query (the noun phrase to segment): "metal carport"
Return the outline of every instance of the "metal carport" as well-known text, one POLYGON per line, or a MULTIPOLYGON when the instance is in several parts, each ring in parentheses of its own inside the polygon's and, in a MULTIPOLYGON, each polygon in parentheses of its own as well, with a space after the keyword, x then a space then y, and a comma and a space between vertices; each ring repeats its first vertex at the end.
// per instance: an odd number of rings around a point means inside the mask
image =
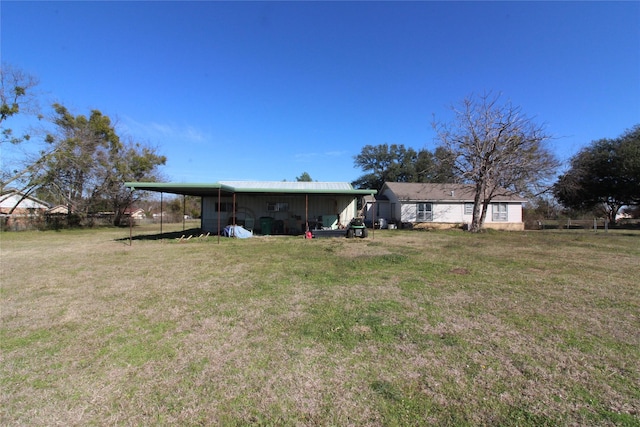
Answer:
MULTIPOLYGON (((237 195, 262 196, 304 196, 305 209, 304 220, 307 230, 309 225, 309 199, 318 196, 353 196, 354 200, 358 196, 377 194, 377 190, 367 189, 354 189, 349 183, 323 182, 286 182, 264 181, 223 181, 211 183, 172 183, 150 182, 126 182, 125 186, 133 190, 150 191, 164 193, 201 197, 201 204, 203 205, 204 198, 213 198, 217 199, 218 212, 220 212, 222 198, 231 198, 234 208, 232 213, 234 226, 236 221, 235 215, 236 199, 237 195)), ((217 236, 221 234, 220 214, 217 214, 217 236)), ((205 214, 204 209, 201 220, 201 228, 204 228, 204 220, 205 214)))

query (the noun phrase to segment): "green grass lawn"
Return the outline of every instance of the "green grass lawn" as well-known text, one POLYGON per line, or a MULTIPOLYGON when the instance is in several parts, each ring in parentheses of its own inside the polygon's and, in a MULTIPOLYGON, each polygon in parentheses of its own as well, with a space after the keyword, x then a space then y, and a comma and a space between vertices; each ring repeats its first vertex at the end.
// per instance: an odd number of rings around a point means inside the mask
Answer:
MULTIPOLYGON (((384 229, 367 239, 305 239, 292 237, 265 237, 242 240, 193 237, 189 241, 138 239, 129 247, 127 228, 77 231, 1 233, 0 425, 333 425, 337 426, 476 425, 593 425, 640 426, 640 234, 578 231, 505 233, 423 232, 384 229)), ((158 230, 136 228, 136 237, 158 230)))

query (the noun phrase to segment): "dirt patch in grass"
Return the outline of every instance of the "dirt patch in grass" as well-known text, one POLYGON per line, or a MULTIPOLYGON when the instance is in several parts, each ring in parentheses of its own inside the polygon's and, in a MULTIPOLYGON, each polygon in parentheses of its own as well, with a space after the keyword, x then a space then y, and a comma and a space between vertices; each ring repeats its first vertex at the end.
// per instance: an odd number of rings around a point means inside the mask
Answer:
POLYGON ((337 245, 336 255, 343 258, 350 259, 386 255, 391 254, 389 248, 369 240, 352 239, 341 243, 337 245))

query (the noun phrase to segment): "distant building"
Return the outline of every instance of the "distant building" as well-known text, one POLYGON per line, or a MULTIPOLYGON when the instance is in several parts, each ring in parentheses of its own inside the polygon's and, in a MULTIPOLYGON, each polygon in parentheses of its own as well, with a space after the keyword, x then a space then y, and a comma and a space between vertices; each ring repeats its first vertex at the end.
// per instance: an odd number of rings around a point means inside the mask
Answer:
POLYGON ((27 228, 29 224, 42 219, 45 213, 49 208, 49 204, 32 196, 15 189, 5 189, 0 195, 0 215, 2 218, 2 226, 6 228, 15 229, 27 228))
POLYGON ((124 216, 126 217, 130 217, 135 220, 141 220, 146 218, 144 209, 140 208, 126 208, 124 212, 124 216))
POLYGON ((64 205, 57 205, 48 209, 45 213, 50 216, 55 216, 68 215, 69 211, 69 210, 68 206, 64 205))

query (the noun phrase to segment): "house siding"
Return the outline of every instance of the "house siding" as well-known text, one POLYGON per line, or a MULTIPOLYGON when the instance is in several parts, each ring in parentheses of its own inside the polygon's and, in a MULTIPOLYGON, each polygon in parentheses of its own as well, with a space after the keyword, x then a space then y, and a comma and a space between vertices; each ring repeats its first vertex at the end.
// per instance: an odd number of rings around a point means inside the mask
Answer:
POLYGON ((0 225, 2 229, 13 230, 18 230, 27 229, 42 225, 44 219, 44 215, 49 206, 43 202, 29 196, 23 198, 22 194, 14 190, 10 190, 0 195, 0 225))
MULTIPOLYGON (((472 214, 465 214, 464 202, 460 203, 446 203, 417 201, 401 202, 399 216, 402 222, 409 222, 407 223, 421 222, 417 220, 417 203, 432 203, 432 220, 427 222, 454 223, 470 223, 472 219, 472 214)), ((493 221, 492 214, 492 207, 489 206, 485 222, 490 223, 503 223, 522 222, 522 203, 512 203, 500 202, 507 204, 507 221, 493 221)))
MULTIPOLYGON (((395 206, 395 212, 390 211, 388 219, 395 219, 404 224, 429 224, 435 227, 458 226, 471 223, 473 214, 465 214, 465 204, 474 202, 463 197, 458 200, 431 200, 427 198, 421 199, 401 199, 392 189, 383 187, 381 195, 388 199, 387 206, 395 206), (427 221, 418 220, 418 203, 431 203, 431 218, 427 221)), ((490 228, 514 230, 523 230, 524 226, 522 214, 522 200, 511 201, 507 200, 497 200, 489 206, 485 221, 485 227, 490 228), (493 221, 492 205, 498 203, 506 204, 507 221, 493 221)), ((451 197, 455 193, 451 192, 451 197)))

